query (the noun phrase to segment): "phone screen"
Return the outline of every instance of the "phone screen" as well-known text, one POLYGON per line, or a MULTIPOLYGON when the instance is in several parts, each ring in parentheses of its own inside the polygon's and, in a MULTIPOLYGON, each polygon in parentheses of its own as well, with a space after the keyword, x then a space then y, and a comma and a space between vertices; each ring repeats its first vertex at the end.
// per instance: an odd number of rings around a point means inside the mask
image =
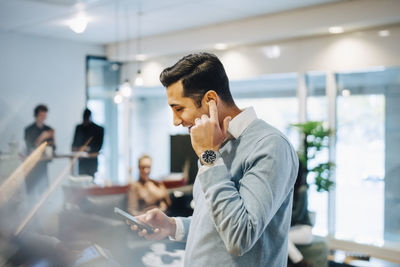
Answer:
POLYGON ((153 234, 153 227, 138 220, 133 216, 130 214, 116 207, 114 207, 114 212, 119 215, 128 220, 132 223, 138 226, 139 229, 146 229, 147 232, 151 234, 152 232, 153 234))

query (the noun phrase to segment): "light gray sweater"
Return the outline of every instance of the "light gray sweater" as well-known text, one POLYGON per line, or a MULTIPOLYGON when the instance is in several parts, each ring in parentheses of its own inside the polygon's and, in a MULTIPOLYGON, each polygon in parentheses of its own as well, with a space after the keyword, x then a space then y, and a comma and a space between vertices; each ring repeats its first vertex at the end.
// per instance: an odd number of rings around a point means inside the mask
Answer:
POLYGON ((291 217, 293 186, 298 172, 298 161, 296 153, 284 135, 262 120, 254 119, 241 134, 239 138, 230 140, 223 145, 220 150, 224 163, 210 168, 203 172, 199 172, 194 183, 193 193, 195 204, 193 216, 188 218, 180 218, 184 224, 186 242, 185 266, 205 266, 209 267, 218 266, 256 266, 283 267, 287 265, 287 240, 291 217))

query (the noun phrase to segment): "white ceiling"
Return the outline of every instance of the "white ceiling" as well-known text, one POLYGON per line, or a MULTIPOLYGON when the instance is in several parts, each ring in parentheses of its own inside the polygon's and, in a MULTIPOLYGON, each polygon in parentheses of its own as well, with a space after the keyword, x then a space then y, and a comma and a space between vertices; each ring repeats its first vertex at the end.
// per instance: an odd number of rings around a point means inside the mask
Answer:
POLYGON ((396 25, 400 25, 400 0, 0 0, 0 32, 6 32, 69 40, 100 45, 105 45, 107 56, 111 59, 123 61, 137 61, 139 53, 147 59, 159 56, 214 49, 216 43, 224 43, 230 48, 255 44, 275 43, 296 38, 305 38, 329 34, 327 29, 331 26, 342 26, 345 32, 396 25), (89 21, 86 31, 80 34, 74 33, 68 26, 68 22, 79 13, 85 14, 89 21))
POLYGON ((336 2, 346 2, 350 0, 0 0, 0 30, 10 32, 62 39, 67 39, 82 42, 97 44, 107 44, 134 38, 138 36, 145 37, 161 35, 187 30, 213 26, 269 14, 320 5, 324 5, 336 2), (76 16, 79 12, 83 12, 89 21, 86 31, 81 34, 77 34, 70 30, 67 22, 76 16), (140 20, 140 33, 138 24, 140 20), (140 9, 141 15, 137 16, 140 9))

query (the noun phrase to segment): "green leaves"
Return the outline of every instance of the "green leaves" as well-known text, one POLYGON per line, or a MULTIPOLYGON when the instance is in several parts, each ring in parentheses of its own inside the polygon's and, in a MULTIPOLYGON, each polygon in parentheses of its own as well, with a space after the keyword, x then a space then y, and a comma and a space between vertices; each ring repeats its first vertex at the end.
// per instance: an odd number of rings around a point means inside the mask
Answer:
POLYGON ((301 167, 303 171, 304 178, 306 179, 311 172, 315 177, 314 183, 316 186, 318 192, 328 191, 334 184, 334 182, 330 180, 332 169, 333 171, 334 165, 332 162, 326 162, 320 163, 316 166, 311 168, 309 166, 311 161, 320 153, 323 148, 329 148, 329 137, 334 132, 325 127, 323 121, 308 121, 310 122, 291 124, 291 126, 295 127, 299 130, 302 135, 302 140, 301 142, 302 146, 298 152, 299 159, 301 167))
POLYGON ((316 191, 317 190, 318 192, 329 191, 330 187, 334 184, 334 182, 330 180, 331 173, 334 167, 334 165, 331 161, 326 163, 320 163, 315 167, 308 171, 313 172, 315 175, 315 184, 317 187, 316 191))

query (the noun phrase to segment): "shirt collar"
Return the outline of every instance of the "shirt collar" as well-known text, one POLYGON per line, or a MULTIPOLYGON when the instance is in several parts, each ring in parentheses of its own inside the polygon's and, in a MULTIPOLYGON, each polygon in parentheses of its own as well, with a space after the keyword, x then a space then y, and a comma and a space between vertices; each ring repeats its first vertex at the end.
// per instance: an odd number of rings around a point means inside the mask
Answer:
POLYGON ((256 119, 257 119, 257 116, 253 107, 249 107, 244 109, 239 114, 230 121, 228 128, 228 132, 232 137, 236 139, 240 137, 240 136, 243 132, 250 124, 252 122, 256 119))

